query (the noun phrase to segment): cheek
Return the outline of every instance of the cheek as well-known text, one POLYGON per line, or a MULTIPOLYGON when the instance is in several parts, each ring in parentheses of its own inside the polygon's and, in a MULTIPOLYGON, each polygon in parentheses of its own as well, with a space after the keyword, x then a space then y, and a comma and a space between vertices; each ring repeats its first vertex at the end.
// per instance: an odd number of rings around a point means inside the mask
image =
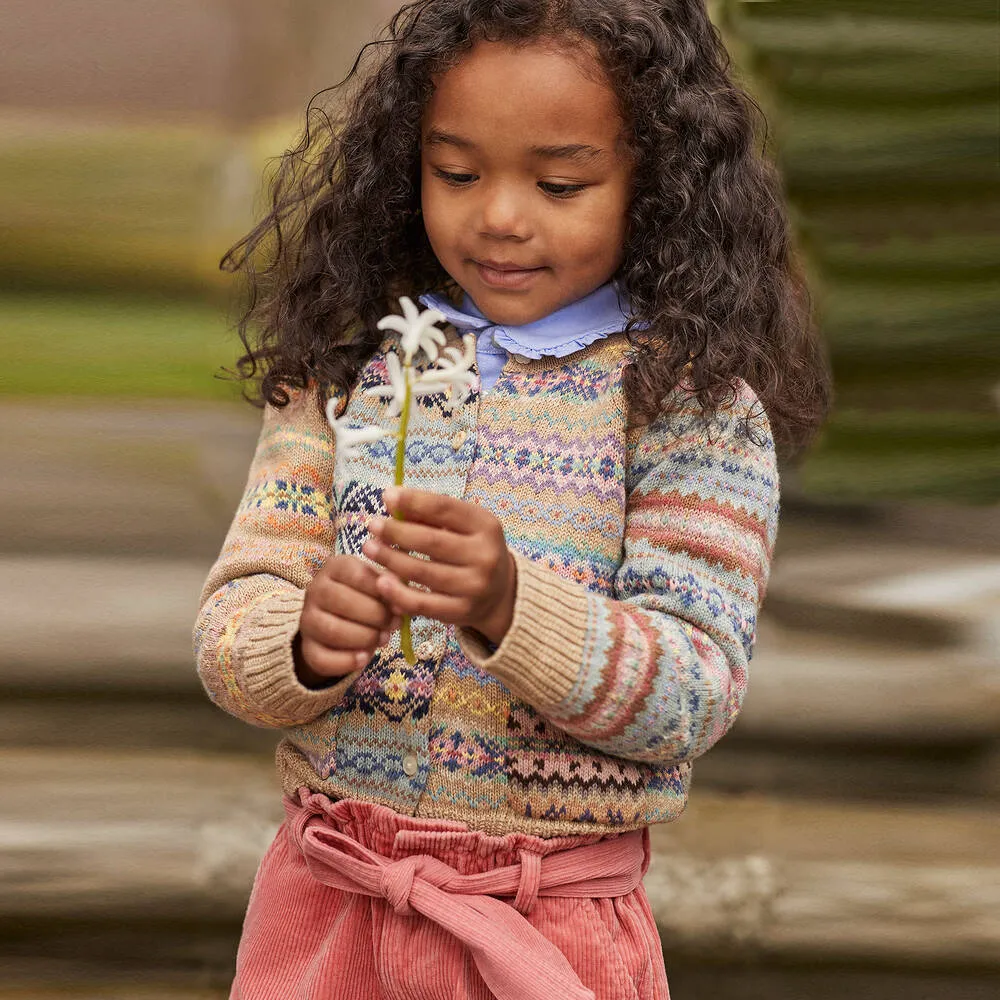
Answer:
POLYGON ((424 226, 429 240, 438 257, 447 247, 448 235, 455 227, 455 221, 452 217, 453 212, 449 211, 448 200, 441 197, 436 185, 428 182, 426 175, 422 187, 421 204, 424 226))
POLYGON ((568 226, 564 219, 559 242, 572 249, 572 256, 580 267, 603 268, 615 269, 622 255, 626 223, 625 213, 626 207, 617 198, 609 197, 594 205, 568 226))

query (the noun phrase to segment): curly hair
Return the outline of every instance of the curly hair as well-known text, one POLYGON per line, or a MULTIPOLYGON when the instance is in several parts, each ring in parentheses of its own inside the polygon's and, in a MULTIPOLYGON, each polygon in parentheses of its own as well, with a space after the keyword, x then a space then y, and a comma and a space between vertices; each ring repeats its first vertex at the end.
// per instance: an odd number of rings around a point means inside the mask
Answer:
POLYGON ((636 166, 622 263, 615 278, 634 309, 624 390, 636 419, 651 420, 663 413, 673 390, 686 374, 707 419, 735 402, 738 377, 752 386, 769 417, 779 451, 789 458, 807 446, 827 414, 831 393, 828 361, 810 319, 808 295, 793 255, 780 180, 759 148, 764 116, 731 77, 728 54, 701 0, 419 0, 400 9, 380 39, 364 47, 346 80, 310 101, 302 138, 278 163, 268 215, 223 257, 222 268, 245 271, 250 295, 238 329, 246 352, 237 363, 238 375, 256 385, 257 401, 285 406, 290 392, 314 383, 348 392, 382 340, 375 326, 403 293, 455 290, 432 251, 420 215, 421 120, 437 75, 454 65, 480 40, 520 44, 543 38, 569 44, 590 43, 617 92, 636 166), (331 92, 344 98, 337 116, 319 106, 318 98, 331 92))

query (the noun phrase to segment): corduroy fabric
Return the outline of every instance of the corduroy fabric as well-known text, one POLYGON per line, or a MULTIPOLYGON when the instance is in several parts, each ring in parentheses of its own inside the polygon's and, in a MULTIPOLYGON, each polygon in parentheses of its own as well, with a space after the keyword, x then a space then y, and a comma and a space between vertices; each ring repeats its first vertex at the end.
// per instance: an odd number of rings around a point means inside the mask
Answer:
POLYGON ((456 823, 413 819, 372 804, 331 800, 302 788, 295 799, 286 799, 287 818, 260 865, 247 912, 231 997, 235 1000, 543 1000, 669 1000, 660 942, 640 880, 650 860, 645 831, 605 839, 595 836, 542 839, 516 834, 493 838, 456 823))

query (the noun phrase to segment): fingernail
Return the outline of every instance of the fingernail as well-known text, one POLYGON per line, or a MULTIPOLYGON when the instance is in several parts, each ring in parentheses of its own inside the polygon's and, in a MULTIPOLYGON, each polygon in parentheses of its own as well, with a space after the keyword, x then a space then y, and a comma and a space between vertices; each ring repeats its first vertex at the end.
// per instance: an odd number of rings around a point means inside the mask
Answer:
POLYGON ((379 640, 380 646, 384 646, 387 645, 391 637, 391 632, 385 631, 380 633, 379 640))
POLYGON ((373 534, 380 534, 382 531, 386 523, 385 519, 381 517, 374 517, 369 521, 368 528, 369 532, 373 534))
POLYGON ((367 652, 360 652, 356 654, 356 664, 359 669, 363 669, 368 663, 372 656, 367 652))
POLYGON ((380 548, 379 542, 372 538, 370 538, 363 544, 363 551, 368 555, 373 557, 377 555, 380 548))
POLYGON ((399 489, 395 487, 388 487, 383 492, 383 499, 386 504, 395 503, 399 497, 399 489))

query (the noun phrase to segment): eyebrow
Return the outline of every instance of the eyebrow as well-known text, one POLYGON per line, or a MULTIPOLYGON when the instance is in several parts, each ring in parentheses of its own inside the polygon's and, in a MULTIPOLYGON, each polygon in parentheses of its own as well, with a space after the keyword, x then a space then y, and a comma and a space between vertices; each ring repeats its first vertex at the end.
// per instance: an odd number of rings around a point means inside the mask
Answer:
POLYGON ((476 148, 476 145, 470 140, 457 135, 437 128, 432 128, 428 133, 424 141, 426 145, 452 145, 464 150, 471 150, 476 148))
POLYGON ((540 158, 549 159, 567 159, 582 162, 589 162, 603 155, 603 150, 587 144, 568 144, 552 146, 536 146, 531 149, 532 154, 540 158))
MULTIPOLYGON (((531 154, 541 159, 565 159, 580 162, 589 162, 602 156, 604 151, 588 144, 579 143, 561 145, 533 146, 530 150, 531 154)), ((478 147, 474 142, 459 135, 433 127, 428 133, 424 141, 427 146, 438 145, 451 145, 463 150, 474 150, 478 147)))

